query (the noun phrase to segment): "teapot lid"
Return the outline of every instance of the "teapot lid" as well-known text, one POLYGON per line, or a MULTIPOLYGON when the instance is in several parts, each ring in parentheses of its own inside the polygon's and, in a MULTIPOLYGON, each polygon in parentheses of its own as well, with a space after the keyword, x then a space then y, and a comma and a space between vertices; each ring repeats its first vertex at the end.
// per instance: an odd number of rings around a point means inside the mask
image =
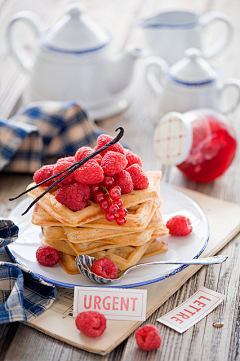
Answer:
POLYGON ((42 35, 40 40, 42 45, 47 49, 67 53, 83 53, 98 50, 107 45, 111 40, 111 36, 107 30, 84 14, 84 6, 78 3, 74 3, 69 5, 66 9, 67 12, 65 16, 51 28, 44 33, 42 35))
POLYGON ((200 50, 195 48, 190 48, 185 50, 183 58, 175 64, 169 68, 168 77, 175 82, 186 85, 201 85, 212 82, 219 76, 219 72, 214 68, 204 59, 200 50))

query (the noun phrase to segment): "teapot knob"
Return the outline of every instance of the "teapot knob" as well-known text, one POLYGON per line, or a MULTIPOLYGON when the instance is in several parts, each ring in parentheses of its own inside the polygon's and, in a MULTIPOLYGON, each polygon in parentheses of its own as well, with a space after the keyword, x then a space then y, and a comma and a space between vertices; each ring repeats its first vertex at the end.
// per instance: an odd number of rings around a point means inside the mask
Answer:
POLYGON ((66 10, 71 17, 78 17, 82 14, 81 13, 85 12, 86 8, 84 4, 78 3, 73 3, 69 5, 66 8, 66 10))
POLYGON ((191 58, 189 59, 193 60, 197 58, 202 57, 202 53, 201 50, 200 50, 196 48, 189 48, 185 50, 184 55, 186 57, 191 58))

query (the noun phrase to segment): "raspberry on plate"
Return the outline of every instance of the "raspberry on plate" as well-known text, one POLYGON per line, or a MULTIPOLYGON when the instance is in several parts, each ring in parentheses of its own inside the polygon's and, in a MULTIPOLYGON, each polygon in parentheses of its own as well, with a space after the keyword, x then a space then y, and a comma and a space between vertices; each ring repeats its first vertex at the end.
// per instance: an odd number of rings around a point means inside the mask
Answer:
POLYGON ((81 184, 76 182, 76 183, 70 185, 64 186, 58 189, 55 195, 55 197, 58 202, 74 211, 77 211, 82 209, 86 206, 91 194, 89 186, 85 184, 81 184))
MULTIPOLYGON (((55 166, 56 165, 52 164, 50 165, 46 165, 42 167, 34 173, 33 178, 34 182, 37 184, 38 184, 47 179, 53 175, 53 170, 55 166)), ((53 179, 48 181, 43 185, 48 187, 54 183, 56 181, 53 179)))
POLYGON ((36 258, 37 260, 41 265, 51 267, 55 265, 59 262, 59 255, 57 250, 49 246, 45 245, 39 247, 36 252, 36 258))
POLYGON ((133 182, 134 188, 135 189, 142 190, 148 188, 149 184, 149 181, 146 174, 143 171, 139 165, 140 164, 134 164, 124 169, 129 172, 133 182))
POLYGON ((74 172, 75 180, 80 183, 89 184, 94 184, 101 183, 104 179, 104 175, 103 170, 99 164, 94 159, 90 159, 80 167, 74 172))
POLYGON ((114 262, 107 258, 102 258, 95 261, 94 261, 91 267, 91 272, 95 273, 95 274, 103 277, 109 279, 115 279, 117 275, 118 271, 118 270, 114 262))
MULTIPOLYGON (((53 171, 53 175, 54 175, 60 172, 69 167, 74 163, 72 162, 71 162, 62 158, 60 159, 59 159, 54 167, 53 171)), ((70 174, 60 182, 58 184, 59 187, 75 183, 75 178, 73 173, 70 174)), ((66 172, 63 173, 55 178, 54 177, 54 181, 55 181, 62 177, 66 172)))
POLYGON ((169 233, 176 236, 185 236, 192 232, 192 226, 190 220, 184 216, 180 215, 178 215, 173 217, 167 221, 166 225, 169 230, 169 233))
POLYGON ((142 350, 147 351, 148 351, 159 348, 161 344, 161 338, 160 334, 158 330, 155 326, 148 324, 138 329, 135 334, 135 338, 138 345, 142 350))
POLYGON ((106 176, 112 176, 118 173, 126 168, 127 162, 125 155, 112 151, 108 151, 104 156, 102 159, 101 166, 106 176))
MULTIPOLYGON (((90 147, 85 146, 78 149, 75 155, 75 162, 77 162, 81 160, 87 156, 93 153, 94 150, 90 147)), ((92 158, 100 164, 102 159, 102 156, 99 154, 92 158)))
POLYGON ((124 194, 128 194, 132 192, 133 188, 134 188, 132 179, 128 171, 124 170, 118 174, 119 176, 119 178, 115 181, 115 185, 119 186, 121 189, 121 193, 124 194))
POLYGON ((75 322, 77 328, 82 332, 88 336, 93 338, 98 337, 102 335, 106 328, 106 319, 104 315, 96 311, 85 311, 87 312, 82 312, 77 315, 75 322))
MULTIPOLYGON (((101 134, 97 139, 97 145, 94 149, 94 150, 98 150, 99 149, 109 142, 114 138, 109 135, 105 134, 101 134)), ((108 151, 112 151, 117 152, 123 154, 124 154, 124 149, 122 145, 118 142, 108 148, 104 151, 100 153, 103 157, 108 151)))
POLYGON ((133 164, 138 164, 142 169, 142 162, 139 156, 138 156, 130 151, 131 150, 125 149, 125 155, 128 162, 127 167, 131 166, 133 164))

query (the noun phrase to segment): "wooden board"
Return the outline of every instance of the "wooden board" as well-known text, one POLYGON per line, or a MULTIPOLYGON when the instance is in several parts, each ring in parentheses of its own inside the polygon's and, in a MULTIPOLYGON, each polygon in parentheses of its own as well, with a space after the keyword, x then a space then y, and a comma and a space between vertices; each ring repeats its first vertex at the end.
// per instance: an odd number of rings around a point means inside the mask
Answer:
MULTIPOLYGON (((133 332, 142 322, 108 320, 106 330, 102 336, 96 339, 89 338, 78 331, 75 326, 73 316, 66 317, 58 314, 50 309, 36 319, 27 325, 31 326, 49 335, 74 346, 91 352, 103 355, 110 352, 133 332)), ((240 230, 240 206, 236 204, 216 199, 198 192, 179 188, 183 192, 195 200, 202 208, 206 214, 210 225, 210 238, 207 246, 201 257, 211 256, 215 254, 225 246, 240 230)), ((148 285, 140 287, 148 290, 147 313, 147 318, 158 308, 174 293, 195 273, 202 267, 200 266, 190 266, 178 274, 165 280, 148 285)))

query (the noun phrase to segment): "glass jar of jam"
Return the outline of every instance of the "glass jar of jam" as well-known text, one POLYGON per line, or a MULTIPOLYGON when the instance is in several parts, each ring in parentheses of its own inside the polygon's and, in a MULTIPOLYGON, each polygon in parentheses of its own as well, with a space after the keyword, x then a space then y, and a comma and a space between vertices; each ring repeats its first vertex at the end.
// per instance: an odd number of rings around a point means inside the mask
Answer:
POLYGON ((195 109, 182 114, 175 112, 171 112, 162 117, 156 127, 154 138, 155 151, 158 158, 166 165, 174 165, 190 179, 199 182, 209 182, 214 180, 223 174, 228 168, 234 158, 237 146, 237 142, 235 133, 228 119, 223 114, 211 109, 195 109))

